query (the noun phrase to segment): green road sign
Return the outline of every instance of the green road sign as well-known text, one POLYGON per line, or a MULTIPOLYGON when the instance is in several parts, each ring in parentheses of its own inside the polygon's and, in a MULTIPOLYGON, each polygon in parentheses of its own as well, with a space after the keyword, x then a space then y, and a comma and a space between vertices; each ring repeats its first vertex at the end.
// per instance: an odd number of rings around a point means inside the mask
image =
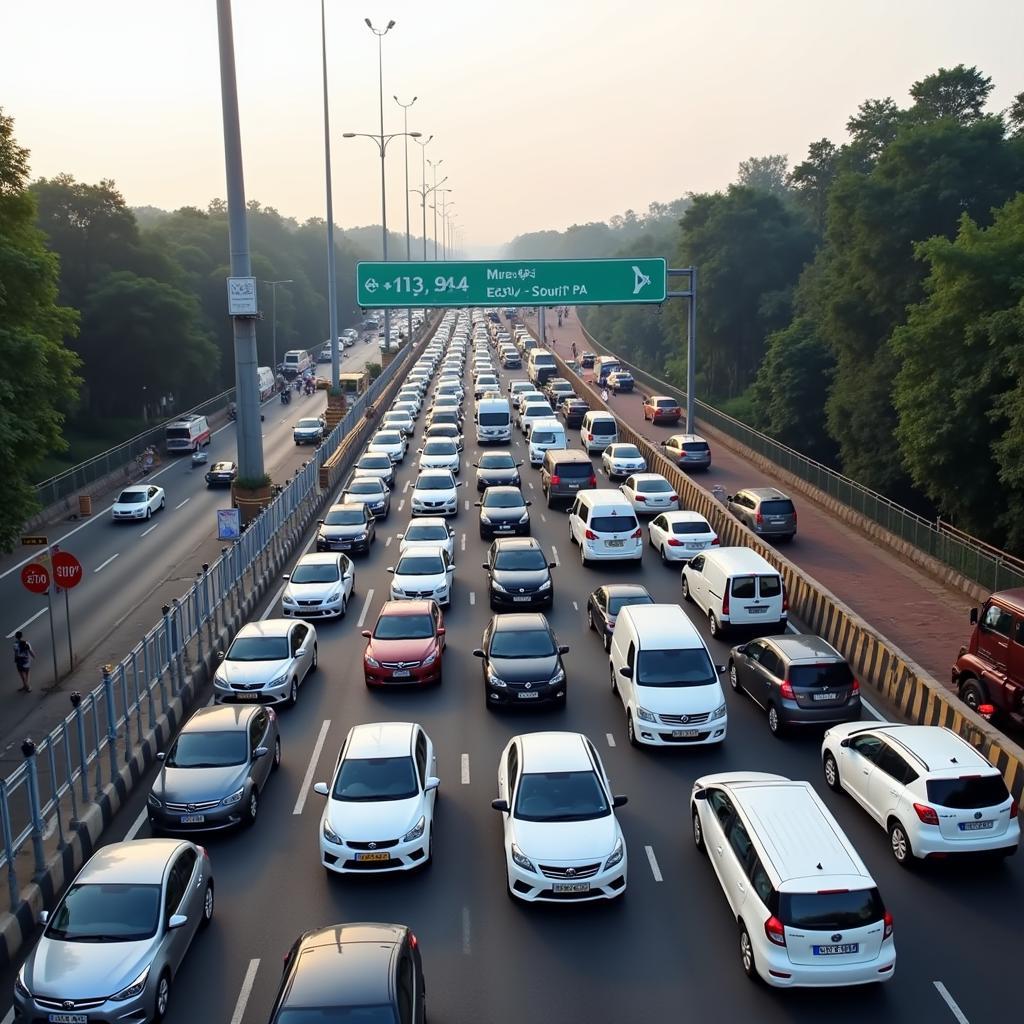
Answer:
POLYGON ((660 304, 666 300, 666 260, 659 258, 636 259, 443 261, 439 262, 361 262, 357 264, 357 303, 363 308, 526 306, 605 304, 660 304))

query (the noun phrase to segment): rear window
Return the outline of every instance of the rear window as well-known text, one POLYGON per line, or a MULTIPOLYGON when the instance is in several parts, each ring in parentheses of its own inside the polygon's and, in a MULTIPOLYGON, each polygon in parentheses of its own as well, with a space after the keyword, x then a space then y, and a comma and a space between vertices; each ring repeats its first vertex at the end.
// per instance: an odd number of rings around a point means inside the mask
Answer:
POLYGON ((703 453, 708 451, 709 449, 707 442, 685 442, 682 446, 682 450, 689 453, 703 453))
POLYGON ((853 675, 848 663, 840 662, 812 664, 805 664, 790 666, 787 676, 793 687, 804 688, 816 688, 826 686, 849 686, 853 680, 853 675))
POLYGON ((629 532, 637 529, 637 521, 634 515, 625 514, 619 515, 593 516, 588 526, 594 531, 601 533, 614 533, 629 532))
POLYGON ((706 534, 711 532, 710 526, 705 522, 683 521, 672 523, 672 532, 677 535, 685 535, 706 534))
POLYGON ((597 419, 592 422, 590 429, 593 434, 604 435, 611 435, 617 432, 616 424, 614 420, 608 419, 597 419))
POLYGON ((592 465, 588 462, 571 462, 561 463, 556 461, 552 463, 551 473, 553 474, 572 479, 589 479, 594 473, 592 465))
POLYGON ((877 888, 843 892, 823 893, 780 893, 778 916, 787 927, 817 931, 845 930, 862 927, 882 920, 885 912, 883 903, 877 888))
POLYGON ((774 575, 766 575, 758 577, 759 583, 759 591, 762 598, 776 597, 780 595, 782 590, 781 578, 774 575))
POLYGON ((953 809, 966 809, 985 808, 1000 805, 1010 797, 1002 775, 995 774, 983 776, 971 776, 949 779, 932 779, 927 782, 927 794, 929 802, 953 809))
POLYGON ((792 501, 789 499, 774 499, 763 501, 760 506, 760 510, 763 515, 776 516, 793 515, 795 511, 792 501))
POLYGON ((754 576, 739 576, 733 578, 731 592, 733 597, 744 599, 754 599, 756 596, 756 584, 754 576))
POLYGON ((657 408, 677 408, 677 403, 670 399, 660 399, 655 402, 657 408))

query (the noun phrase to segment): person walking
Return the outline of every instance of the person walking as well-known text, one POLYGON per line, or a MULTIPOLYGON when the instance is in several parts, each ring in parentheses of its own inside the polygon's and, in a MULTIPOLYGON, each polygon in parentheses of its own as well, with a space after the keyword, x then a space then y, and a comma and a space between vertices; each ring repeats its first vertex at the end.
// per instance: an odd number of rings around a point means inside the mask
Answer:
POLYGON ((21 679, 20 692, 32 692, 29 683, 31 665, 36 654, 30 643, 24 639, 22 631, 18 630, 15 634, 15 639, 13 647, 15 666, 21 679))
POLYGON ((601 396, 603 402, 607 403, 610 397, 608 389, 606 387, 602 389, 601 396))

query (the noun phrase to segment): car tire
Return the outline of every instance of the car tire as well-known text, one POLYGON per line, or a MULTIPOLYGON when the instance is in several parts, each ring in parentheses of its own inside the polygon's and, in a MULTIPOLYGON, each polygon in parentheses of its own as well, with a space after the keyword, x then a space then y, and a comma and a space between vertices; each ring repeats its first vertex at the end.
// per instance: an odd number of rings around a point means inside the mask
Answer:
POLYGON ((605 632, 604 631, 602 641, 605 652, 610 652, 611 642, 611 635, 605 632))
POLYGON ((576 542, 572 530, 570 521, 568 532, 568 537, 570 545, 575 544, 576 542))
POLYGON ((681 591, 684 601, 692 601, 692 598, 685 572, 681 574, 681 591))
POLYGON ((661 546, 660 553, 661 561, 663 565, 668 566, 669 562, 666 551, 666 547, 664 544, 661 546))
MULTIPOLYGON (((347 612, 347 598, 343 596, 340 608, 339 617, 344 618, 347 612)), ((312 672, 312 665, 311 670, 312 672)))
POLYGON ((830 751, 826 751, 823 760, 823 772, 826 783, 833 792, 840 793, 844 792, 840 776, 838 765, 834 756, 830 751))
POLYGON ((721 625, 713 612, 709 612, 709 631, 712 637, 719 640, 723 639, 723 631, 721 625))
POLYGON ((619 692, 617 682, 613 668, 611 666, 609 670, 610 688, 611 692, 614 696, 618 696, 619 692))
POLYGON ((785 727, 775 703, 769 703, 767 707, 767 719, 769 731, 774 738, 781 739, 785 732, 785 727))
POLYGON ((626 727, 627 731, 627 737, 631 746, 635 748, 639 748, 640 744, 636 736, 634 723, 631 713, 627 711, 627 723, 626 727))
POLYGON ((579 546, 580 550, 580 554, 581 566, 585 569, 589 568, 590 563, 586 556, 584 544, 583 546, 582 542, 579 546))
POLYGON ((694 809, 691 814, 693 838, 697 851, 706 855, 706 847, 703 834, 703 831, 698 812, 694 809))
POLYGON ((906 829, 898 819, 894 819, 889 823, 888 830, 890 849, 894 859, 902 868, 913 868, 914 856, 911 844, 906 829))
POLYGON ((289 694, 287 700, 288 707, 293 707, 297 704, 298 684, 297 677, 293 677, 289 691, 289 694))
POLYGON ((244 815, 244 823, 247 827, 251 827, 255 824, 259 810, 259 795, 257 787, 253 786, 246 807, 244 815))
POLYGON ((988 695, 984 686, 980 681, 973 677, 968 677, 962 683, 959 690, 960 699, 973 711, 977 713, 980 706, 988 703, 988 695))
POLYGON ((200 924, 200 928, 204 929, 208 927, 212 920, 215 906, 214 893, 214 885, 212 880, 207 882, 204 897, 202 914, 200 924))
POLYGON ((165 497, 162 497, 161 500, 160 504, 159 509, 162 510, 165 508, 166 502, 165 497))
POLYGON ((276 771, 280 768, 282 757, 282 753, 280 737, 276 738, 273 752, 272 771, 276 771))
POLYGON ((591 631, 598 632, 594 618, 594 615, 592 607, 588 607, 587 612, 587 619, 588 629, 591 631))
POLYGON ((147 521, 151 519, 152 515, 152 510, 151 508, 147 508, 145 518, 147 521))
POLYGON ((746 926, 742 919, 739 922, 739 938, 741 965, 747 978, 753 981, 759 980, 754 957, 753 946, 746 926))
POLYGON ((165 1019, 170 1004, 171 986, 171 978, 169 970, 165 970, 158 979, 154 1002, 154 1024, 158 1024, 165 1019))
POLYGON ((318 667, 318 645, 314 644, 313 656, 311 665, 309 671, 309 673, 315 672, 318 667))
POLYGON ((731 658, 728 665, 728 671, 730 686, 735 693, 742 695, 744 692, 739 681, 737 669, 734 661, 731 658))

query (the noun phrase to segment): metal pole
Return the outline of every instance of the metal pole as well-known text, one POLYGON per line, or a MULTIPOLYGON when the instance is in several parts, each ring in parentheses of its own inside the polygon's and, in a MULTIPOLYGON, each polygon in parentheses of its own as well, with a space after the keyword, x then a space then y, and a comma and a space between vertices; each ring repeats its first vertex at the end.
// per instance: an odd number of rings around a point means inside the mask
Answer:
POLYGON ((435 193, 432 208, 434 212, 433 240, 434 244, 434 249, 433 258, 436 262, 438 258, 437 229, 437 197, 436 193, 437 185, 437 167, 440 162, 431 165, 434 173, 434 183, 433 190, 435 193))
POLYGON ((696 304, 697 282, 697 270, 694 266, 690 272, 690 295, 688 315, 687 362, 686 413, 687 433, 694 433, 695 429, 694 409, 696 349, 696 304))
MULTIPOLYGON (((403 110, 404 153, 405 173, 406 249, 406 256, 407 262, 411 262, 411 236, 409 190, 408 131, 408 110, 416 101, 416 96, 407 104, 402 104, 395 95, 395 101, 403 110)), ((413 334, 413 317, 412 306, 407 310, 408 320, 407 342, 411 342, 413 334)))
MULTIPOLYGON (((226 172, 231 275, 235 277, 251 277, 251 264, 247 226, 230 0, 217 0, 218 27, 226 172)), ((260 420, 255 317, 234 316, 232 320, 234 340, 237 408, 237 439, 239 477, 246 481, 261 481, 265 474, 260 420)))
POLYGON ((272 292, 272 364, 271 368, 276 377, 277 370, 276 349, 276 290, 277 282, 271 282, 272 292))
POLYGON ((70 616, 69 599, 69 590, 64 588, 66 620, 67 636, 69 655, 69 671, 73 670, 74 662, 70 616))
MULTIPOLYGON (((382 229, 382 258, 384 263, 388 262, 388 240, 386 216, 385 144, 384 133, 382 58, 382 42, 384 33, 377 33, 378 43, 380 135, 381 185, 382 229)), ((390 329, 390 306, 384 309, 384 330, 385 352, 391 343, 390 329)))
POLYGON ((334 235, 329 118, 324 0, 321 0, 322 58, 326 191, 327 251, 329 333, 331 349, 331 382, 334 389, 339 388, 340 360, 338 341, 337 295, 334 235))
POLYGON ((423 261, 427 260, 426 212, 426 179, 425 175, 426 163, 425 153, 426 143, 421 146, 422 161, 421 162, 421 180, 422 184, 421 201, 422 223, 423 261))

